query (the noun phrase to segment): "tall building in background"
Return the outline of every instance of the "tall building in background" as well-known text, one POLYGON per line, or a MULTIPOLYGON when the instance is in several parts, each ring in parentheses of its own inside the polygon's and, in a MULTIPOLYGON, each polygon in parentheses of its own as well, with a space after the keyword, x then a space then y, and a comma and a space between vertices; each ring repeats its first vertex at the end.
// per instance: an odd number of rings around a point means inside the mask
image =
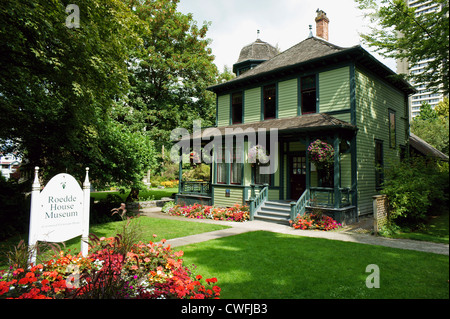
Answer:
MULTIPOLYGON (((444 96, 442 91, 435 93, 428 89, 426 83, 416 83, 412 82, 411 84, 417 89, 417 93, 409 98, 409 102, 410 112, 412 119, 419 114, 422 103, 426 102, 434 109, 438 102, 443 100, 444 96)), ((432 0, 425 1, 421 0, 404 0, 410 8, 415 8, 416 14, 417 16, 440 10, 439 4, 437 4, 432 0)), ((409 65, 407 61, 397 61, 397 73, 410 74, 419 74, 423 72, 425 67, 431 60, 424 60, 415 65, 409 65)))

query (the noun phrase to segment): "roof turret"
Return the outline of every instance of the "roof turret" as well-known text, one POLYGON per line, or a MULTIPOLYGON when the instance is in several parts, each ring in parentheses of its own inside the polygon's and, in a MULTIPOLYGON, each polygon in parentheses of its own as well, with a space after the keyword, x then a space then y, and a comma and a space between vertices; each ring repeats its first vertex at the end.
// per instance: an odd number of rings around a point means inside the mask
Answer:
POLYGON ((259 29, 258 31, 258 38, 252 43, 243 47, 240 52, 238 60, 233 66, 233 72, 239 75, 253 68, 261 63, 270 59, 277 55, 279 52, 275 47, 270 44, 259 39, 259 29))

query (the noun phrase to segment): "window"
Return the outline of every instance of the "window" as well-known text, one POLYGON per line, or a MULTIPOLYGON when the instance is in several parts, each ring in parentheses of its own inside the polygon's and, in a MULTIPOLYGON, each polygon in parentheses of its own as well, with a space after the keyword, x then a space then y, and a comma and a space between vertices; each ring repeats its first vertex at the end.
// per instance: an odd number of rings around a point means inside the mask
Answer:
MULTIPOLYGON (((271 174, 263 174, 259 171, 261 167, 270 165, 270 160, 267 164, 254 165, 253 169, 254 175, 254 183, 257 184, 269 184, 270 186, 271 180, 271 174)), ((267 143, 266 148, 266 155, 269 156, 270 156, 270 143, 267 143)))
POLYGON ((216 182, 219 184, 225 184, 226 182, 226 170, 225 153, 225 149, 223 146, 217 153, 216 172, 217 170, 216 178, 216 182))
POLYGON ((301 78, 301 108, 302 114, 316 113, 316 75, 304 77, 301 78))
POLYGON ((255 184, 268 184, 270 185, 271 174, 261 174, 260 171, 260 166, 256 166, 255 169, 255 184))
POLYGON ((242 153, 243 151, 241 147, 234 147, 233 150, 233 156, 231 165, 230 170, 231 176, 230 180, 231 184, 241 184, 242 182, 242 169, 243 165, 242 160, 242 153))
POLYGON ((232 93, 232 102, 231 111, 232 123, 230 124, 237 124, 242 123, 243 114, 243 96, 242 92, 232 93))
POLYGON ((263 104, 264 102, 263 109, 264 119, 271 119, 276 118, 276 88, 275 84, 271 84, 273 85, 268 85, 263 87, 263 104))
POLYGON ((380 140, 375 140, 375 183, 376 189, 380 189, 384 179, 384 175, 383 170, 384 170, 383 155, 383 142, 380 140))
POLYGON ((395 111, 391 110, 389 110, 389 145, 391 148, 395 148, 396 146, 396 116, 395 111))

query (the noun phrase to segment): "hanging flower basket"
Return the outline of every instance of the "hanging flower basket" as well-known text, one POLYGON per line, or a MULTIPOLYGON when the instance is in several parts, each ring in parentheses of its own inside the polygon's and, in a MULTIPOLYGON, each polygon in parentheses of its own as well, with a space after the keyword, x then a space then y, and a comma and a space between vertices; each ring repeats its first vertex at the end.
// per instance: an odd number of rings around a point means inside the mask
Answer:
POLYGON ((269 157, 267 154, 267 152, 264 147, 258 144, 258 145, 253 146, 249 151, 248 156, 248 162, 254 164, 258 165, 265 164, 268 162, 269 157))
POLYGON ((308 152, 310 161, 315 164, 317 168, 324 168, 332 166, 334 162, 334 148, 329 144, 318 139, 311 143, 308 148, 308 152))

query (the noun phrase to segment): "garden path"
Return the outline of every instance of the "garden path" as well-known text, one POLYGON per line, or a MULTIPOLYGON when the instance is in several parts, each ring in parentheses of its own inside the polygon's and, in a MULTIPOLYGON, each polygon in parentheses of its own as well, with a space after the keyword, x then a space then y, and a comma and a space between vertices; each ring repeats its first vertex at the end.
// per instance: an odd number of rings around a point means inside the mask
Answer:
POLYGON ((195 222, 212 223, 230 226, 231 228, 167 240, 166 243, 174 247, 196 243, 227 236, 231 236, 247 232, 260 230, 286 234, 309 237, 320 238, 365 244, 385 246, 395 248, 406 249, 434 253, 438 254, 449 255, 449 245, 429 242, 403 239, 394 239, 374 236, 364 231, 370 223, 369 219, 364 220, 355 227, 345 227, 340 230, 334 231, 299 230, 286 225, 279 224, 261 221, 250 221, 241 223, 235 222, 219 221, 204 219, 192 219, 176 216, 170 216, 161 212, 161 208, 156 207, 152 208, 141 209, 141 214, 149 217, 173 219, 195 222))

